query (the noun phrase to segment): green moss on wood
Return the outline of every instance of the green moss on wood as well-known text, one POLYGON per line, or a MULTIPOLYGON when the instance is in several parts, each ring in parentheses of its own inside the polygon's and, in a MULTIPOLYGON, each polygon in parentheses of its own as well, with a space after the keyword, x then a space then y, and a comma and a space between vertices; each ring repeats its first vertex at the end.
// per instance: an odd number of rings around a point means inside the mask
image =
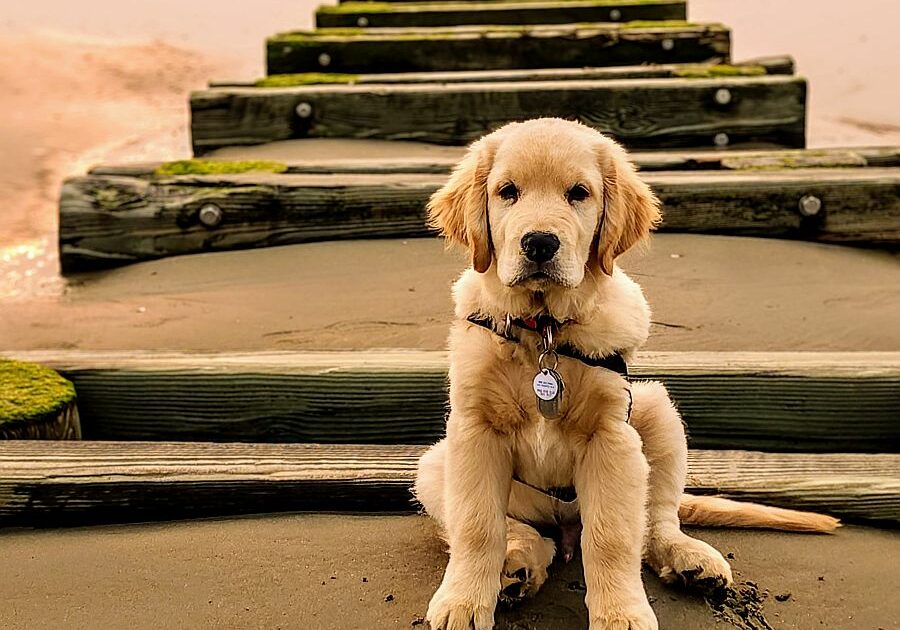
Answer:
MULTIPOLYGON (((426 2, 402 3, 380 2, 366 2, 347 2, 336 5, 320 5, 317 9, 317 13, 328 14, 383 13, 399 12, 412 13, 419 11, 477 11, 486 8, 503 8, 503 3, 491 2, 466 3, 462 2, 426 2)), ((599 6, 620 6, 666 4, 670 3, 674 0, 594 0, 588 3, 599 6)), ((544 1, 564 7, 568 0, 546 0, 544 1)))
POLYGON ((287 165, 281 162, 260 160, 256 161, 240 161, 197 159, 190 159, 165 163, 156 168, 153 174, 160 177, 167 177, 183 175, 210 175, 237 174, 253 172, 283 173, 287 171, 287 165))
POLYGON ((659 21, 635 21, 623 23, 584 23, 553 25, 479 25, 458 30, 454 28, 442 29, 438 27, 421 29, 408 27, 399 27, 385 32, 381 29, 369 29, 357 27, 326 27, 308 31, 297 31, 281 33, 269 38, 267 44, 298 45, 316 45, 324 39, 331 37, 364 37, 398 41, 415 40, 445 40, 478 33, 508 33, 512 35, 525 35, 531 33, 547 33, 557 31, 563 33, 582 31, 611 32, 643 29, 654 30, 681 30, 702 28, 708 30, 728 30, 723 25, 715 23, 701 24, 678 20, 661 20, 659 21))
MULTIPOLYGON (((348 2, 343 4, 333 5, 320 5, 317 9, 318 13, 338 14, 359 13, 386 13, 396 11, 396 7, 394 4, 385 2, 348 2)), ((427 4, 420 4, 416 3, 416 6, 423 7, 430 6, 427 4)))
POLYGON ((352 74, 328 73, 298 73, 296 74, 273 75, 257 80, 255 84, 258 87, 293 87, 309 85, 330 84, 349 84, 358 81, 358 75, 352 74))
POLYGON ((824 168, 841 168, 866 166, 866 160, 861 156, 851 152, 837 153, 818 155, 810 153, 777 156, 779 155, 752 157, 727 157, 722 159, 722 166, 727 169, 746 171, 773 171, 797 169, 824 168))
POLYGON ((766 75, 767 71, 764 66, 748 64, 749 65, 709 64, 697 64, 686 66, 682 68, 675 70, 674 75, 681 78, 717 78, 726 77, 759 76, 766 75))
POLYGON ((0 359, 0 424, 13 422, 26 421, 55 412, 75 398, 74 385, 51 369, 35 364, 5 359, 0 359))
POLYGON ((678 29, 702 26, 699 24, 681 20, 660 20, 656 21, 650 20, 634 20, 636 21, 625 22, 618 26, 623 30, 652 28, 657 29, 678 29))

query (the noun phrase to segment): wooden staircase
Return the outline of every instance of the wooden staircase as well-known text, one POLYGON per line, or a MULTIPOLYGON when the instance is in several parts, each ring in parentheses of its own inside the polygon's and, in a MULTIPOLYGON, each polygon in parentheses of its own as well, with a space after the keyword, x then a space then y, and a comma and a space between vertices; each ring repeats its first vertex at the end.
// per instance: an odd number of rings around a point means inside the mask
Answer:
MULTIPOLYGON (((167 164, 102 165, 65 183, 60 200, 60 247, 63 271, 71 273, 170 256, 336 239, 426 236, 423 207, 463 150, 446 158, 359 159, 307 161, 259 158, 253 145, 318 138, 405 140, 460 146, 507 122, 545 115, 576 119, 622 140, 665 205, 663 231, 787 238, 894 248, 900 243, 900 148, 806 149, 806 83, 786 56, 732 64, 727 26, 686 22, 686 3, 678 0, 557 0, 479 2, 462 0, 451 3, 349 2, 317 10, 315 30, 277 34, 267 41, 268 76, 251 83, 220 81, 190 96, 194 158, 167 164), (223 149, 243 155, 240 159, 217 157, 223 149)), ((188 356, 168 353, 73 353, 17 353, 19 357, 48 363, 76 384, 86 441, 61 444, 0 443, 0 525, 83 524, 309 509, 382 511, 412 509, 408 491, 418 453, 441 435, 446 399, 444 354, 412 351, 188 356)), ((899 357, 894 353, 656 353, 643 356, 634 373, 666 382, 685 415, 693 448, 689 484, 691 490, 835 513, 848 519, 893 524, 900 522, 899 357)))

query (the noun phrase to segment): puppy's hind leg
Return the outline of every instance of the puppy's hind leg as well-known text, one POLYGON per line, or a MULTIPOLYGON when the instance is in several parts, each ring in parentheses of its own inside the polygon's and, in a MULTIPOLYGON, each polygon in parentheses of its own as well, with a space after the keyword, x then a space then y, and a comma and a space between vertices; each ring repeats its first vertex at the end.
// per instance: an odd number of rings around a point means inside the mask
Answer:
POLYGON ((663 385, 657 382, 635 382, 632 387, 633 403, 632 424, 641 436, 645 456, 650 466, 648 497, 648 526, 644 559, 665 582, 681 581, 706 587, 724 586, 732 582, 731 567, 718 551, 706 543, 681 532, 678 513, 687 473, 687 444, 683 424, 663 385))
POLYGON ((447 444, 446 440, 442 440, 428 449, 420 458, 417 467, 416 479, 412 491, 415 498, 424 508, 427 514, 440 523, 442 527, 446 527, 446 517, 444 507, 444 489, 445 467, 447 444))

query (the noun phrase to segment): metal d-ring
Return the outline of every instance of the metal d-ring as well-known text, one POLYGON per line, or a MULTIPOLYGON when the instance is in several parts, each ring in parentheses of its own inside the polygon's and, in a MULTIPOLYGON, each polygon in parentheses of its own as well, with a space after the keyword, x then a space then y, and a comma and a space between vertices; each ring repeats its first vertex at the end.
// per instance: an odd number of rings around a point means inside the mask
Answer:
POLYGON ((547 325, 543 327, 541 332, 542 342, 542 347, 543 353, 551 352, 553 350, 554 344, 552 327, 551 325, 547 325))
POLYGON ((539 369, 543 372, 547 370, 555 371, 558 366, 559 358, 557 353, 553 350, 546 350, 541 352, 539 356, 538 363, 539 369), (548 367, 544 365, 544 360, 548 357, 552 357, 553 361, 552 366, 548 367))

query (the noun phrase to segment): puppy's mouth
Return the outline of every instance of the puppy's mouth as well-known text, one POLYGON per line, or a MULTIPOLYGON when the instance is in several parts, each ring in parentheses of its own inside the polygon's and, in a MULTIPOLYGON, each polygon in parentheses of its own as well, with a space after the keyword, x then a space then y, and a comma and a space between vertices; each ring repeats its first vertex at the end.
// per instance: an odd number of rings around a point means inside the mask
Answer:
POLYGON ((555 264, 547 263, 540 265, 532 263, 523 263, 510 285, 511 286, 522 286, 526 288, 537 290, 543 289, 550 285, 556 285, 564 287, 568 287, 570 283, 559 271, 555 264))

